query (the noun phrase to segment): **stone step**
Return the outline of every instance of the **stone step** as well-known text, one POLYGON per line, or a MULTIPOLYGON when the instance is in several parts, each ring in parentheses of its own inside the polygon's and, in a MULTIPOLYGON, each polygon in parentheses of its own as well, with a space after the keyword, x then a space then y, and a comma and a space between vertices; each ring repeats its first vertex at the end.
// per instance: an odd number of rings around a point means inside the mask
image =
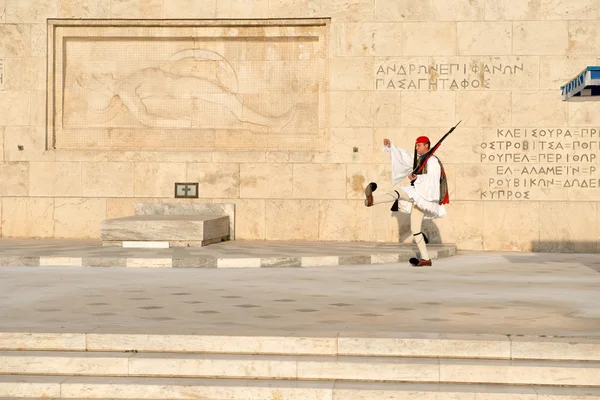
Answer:
POLYGON ((439 359, 435 358, 326 356, 287 356, 148 353, 56 352, 13 351, 0 353, 0 374, 49 375, 132 376, 261 379, 371 381, 442 383, 465 383, 523 385, 600 386, 600 362, 504 360, 439 359))
POLYGON ((169 242, 172 247, 181 246, 200 246, 219 242, 229 236, 229 217, 225 215, 217 216, 216 215, 140 215, 104 220, 101 224, 101 238, 104 245, 121 245, 125 242, 143 241, 169 242))
POLYGON ((377 382, 369 383, 269 380, 210 379, 184 378, 61 377, 51 376, 0 376, 0 397, 14 399, 18 398, 95 399, 167 399, 240 400, 370 400, 472 400, 476 399, 503 400, 600 400, 600 388, 550 387, 523 386, 511 387, 499 385, 478 385, 390 383, 377 382))
POLYGON ((0 350, 36 350, 121 352, 132 351, 142 352, 290 355, 365 356, 416 357, 533 360, 600 361, 600 338, 551 337, 460 334, 403 333, 376 336, 371 334, 364 336, 340 333, 334 336, 240 336, 218 335, 129 334, 103 333, 56 333, 0 332, 0 350))

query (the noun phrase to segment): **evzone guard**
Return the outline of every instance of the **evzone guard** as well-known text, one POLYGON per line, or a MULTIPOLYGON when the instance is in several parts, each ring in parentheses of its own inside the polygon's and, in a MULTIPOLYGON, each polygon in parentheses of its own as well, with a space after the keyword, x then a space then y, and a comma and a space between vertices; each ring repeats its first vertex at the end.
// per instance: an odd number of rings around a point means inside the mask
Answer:
POLYGON ((432 149, 428 136, 421 136, 416 139, 414 153, 412 157, 408 151, 398 148, 387 138, 383 141, 384 149, 390 153, 392 166, 392 189, 376 193, 377 185, 374 181, 369 183, 365 189, 365 206, 370 207, 376 204, 387 203, 393 203, 391 211, 401 211, 410 214, 411 231, 420 253, 420 259, 410 258, 410 264, 416 267, 431 266, 432 262, 428 254, 427 247, 428 239, 422 231, 422 225, 423 219, 436 219, 446 215, 445 204, 449 203, 446 173, 440 160, 433 155, 444 139, 459 125, 460 121, 444 135, 432 149), (401 186, 400 181, 407 177, 410 181, 410 185, 401 186))

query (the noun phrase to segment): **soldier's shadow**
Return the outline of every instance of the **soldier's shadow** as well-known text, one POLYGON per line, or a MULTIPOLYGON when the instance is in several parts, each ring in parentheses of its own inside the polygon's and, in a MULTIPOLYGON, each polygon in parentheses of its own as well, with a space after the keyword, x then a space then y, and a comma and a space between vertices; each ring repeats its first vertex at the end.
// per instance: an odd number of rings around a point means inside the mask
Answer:
MULTIPOLYGON (((408 238, 408 243, 413 243, 412 238, 413 235, 410 228, 410 214, 402 212, 391 212, 390 210, 391 215, 397 220, 399 231, 398 243, 404 243, 408 238)), ((424 219, 422 226, 422 231, 427 237, 430 244, 441 244, 442 240, 441 233, 432 219, 424 219)))

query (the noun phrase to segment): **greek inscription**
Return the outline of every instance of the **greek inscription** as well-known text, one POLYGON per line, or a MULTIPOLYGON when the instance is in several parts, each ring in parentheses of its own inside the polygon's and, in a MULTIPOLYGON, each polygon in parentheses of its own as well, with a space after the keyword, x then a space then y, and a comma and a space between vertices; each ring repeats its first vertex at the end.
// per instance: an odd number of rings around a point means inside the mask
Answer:
POLYGON ((494 129, 486 139, 479 144, 480 162, 493 165, 494 169, 485 182, 481 182, 482 188, 479 193, 480 200, 543 200, 546 195, 551 199, 557 199, 551 194, 567 189, 600 190, 600 171, 598 154, 600 150, 600 128, 591 127, 583 128, 565 128, 543 127, 527 128, 513 127, 494 129))
POLYGON ((498 75, 516 75, 524 73, 524 63, 515 64, 459 63, 437 63, 430 65, 411 63, 406 64, 391 62, 384 62, 377 66, 375 80, 375 88, 379 90, 456 90, 491 89, 491 84, 489 76, 498 75), (473 78, 472 73, 478 76, 473 78))

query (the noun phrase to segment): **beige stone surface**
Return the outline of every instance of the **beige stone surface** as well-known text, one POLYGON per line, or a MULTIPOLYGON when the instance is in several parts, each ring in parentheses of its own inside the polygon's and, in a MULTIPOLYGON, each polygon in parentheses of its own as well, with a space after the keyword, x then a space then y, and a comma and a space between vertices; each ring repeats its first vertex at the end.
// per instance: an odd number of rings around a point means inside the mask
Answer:
POLYGON ((322 5, 320 0, 271 0, 268 2, 269 8, 269 18, 297 18, 318 17, 323 16, 322 9, 322 5))
POLYGON ((29 164, 24 162, 5 162, 0 165, 0 196, 27 196, 29 192, 29 164))
POLYGON ((195 162, 203 162, 224 163, 249 163, 266 162, 266 153, 262 151, 261 152, 255 151, 213 151, 213 152, 204 154, 208 155, 212 154, 212 158, 205 161, 199 160, 195 160, 195 162))
POLYGON ((540 239, 539 222, 542 216, 540 203, 536 202, 512 202, 501 201, 497 202, 487 202, 483 203, 483 211, 485 218, 483 221, 483 237, 484 243, 483 250, 497 249, 501 248, 507 251, 531 251, 535 248, 540 239))
POLYGON ((474 127, 504 126, 511 123, 511 92, 507 91, 488 91, 470 92, 461 92, 457 93, 456 115, 462 121, 460 126, 474 127))
POLYGON ((450 204, 446 206, 448 211, 448 216, 435 221, 440 231, 441 243, 457 243, 457 250, 472 251, 479 251, 483 250, 483 222, 486 217, 483 212, 484 202, 468 201, 454 201, 450 198, 450 204))
POLYGON ((7 24, 0 24, 0 57, 27 57, 31 55, 31 26, 24 24, 7 24))
POLYGON ((273 164, 267 163, 259 164, 240 164, 240 198, 257 198, 272 199, 291 198, 293 194, 293 190, 292 183, 293 183, 292 174, 293 167, 291 164, 277 163, 273 164))
POLYGON ((452 126, 459 120, 455 120, 456 97, 454 93, 450 92, 406 92, 402 94, 402 110, 403 112, 402 125, 409 127, 438 126, 445 127, 452 126))
POLYGON ((5 21, 5 0, 0 0, 0 23, 4 23, 5 21))
POLYGON ((58 0, 58 9, 59 17, 64 18, 110 18, 111 0, 97 0, 99 1, 91 0, 58 0))
POLYGON ((512 124, 515 126, 535 126, 546 125, 564 126, 567 122, 567 103, 563 102, 559 95, 558 97, 555 91, 551 92, 540 91, 538 92, 512 92, 512 124))
POLYGON ((345 91, 331 91, 330 94, 330 127, 341 127, 345 126, 346 122, 346 111, 347 95, 345 91))
POLYGON ((485 20, 536 20, 541 18, 541 0, 533 0, 526 2, 516 2, 512 0, 487 0, 485 3, 485 20))
POLYGON ((586 101, 580 101, 579 99, 576 101, 572 101, 568 103, 568 120, 569 126, 582 126, 587 127, 600 125, 600 113, 598 113, 598 107, 600 106, 600 102, 596 99, 586 99, 586 101))
POLYGON ((346 181, 347 189, 347 193, 346 197, 349 199, 357 199, 364 200, 365 198, 364 191, 368 183, 373 182, 378 183, 378 190, 384 190, 390 187, 392 179, 391 166, 388 159, 388 163, 384 164, 360 164, 348 165, 347 170, 347 177, 346 181))
POLYGON ((512 53, 512 22, 497 21, 499 22, 457 22, 458 53, 462 55, 507 55, 512 53))
POLYGON ((343 128, 337 127, 331 129, 329 144, 329 151, 326 153, 317 153, 314 158, 314 162, 327 163, 366 163, 371 161, 373 152, 373 128, 343 128))
POLYGON ((38 350, 83 351, 86 349, 86 339, 85 334, 57 333, 35 333, 13 332, 2 332, 0 335, 0 349, 5 350, 17 350, 26 348, 30 350, 38 350))
POLYGON ((408 56, 432 56, 457 55, 457 30, 456 23, 446 22, 411 22, 403 24, 403 55, 408 56))
POLYGON ((56 155, 51 152, 46 152, 44 148, 45 143, 44 130, 43 126, 9 126, 5 128, 4 141, 4 152, 6 161, 54 161, 56 155), (23 150, 19 150, 19 146, 23 146, 23 150))
POLYGON ((541 18, 545 20, 566 20, 589 19, 597 19, 597 15, 599 7, 597 0, 541 0, 541 18))
POLYGON ((574 21, 569 21, 568 28, 568 53, 576 55, 581 54, 597 55, 600 51, 600 27, 598 27, 597 20, 587 21, 576 20, 574 21))
POLYGON ((39 0, 33 1, 11 0, 5 0, 6 6, 6 23, 39 23, 43 22, 48 18, 56 17, 57 13, 57 0, 39 0))
POLYGON ((174 186, 175 182, 186 182, 186 163, 136 163, 134 171, 135 175, 134 194, 137 197, 168 197, 170 198, 174 196, 174 186))
POLYGON ((136 0, 110 0, 110 9, 112 18, 143 18, 150 19, 154 18, 156 19, 161 17, 162 1, 158 0, 149 0, 141 2, 136 0))
POLYGON ((54 237, 59 238, 100 238, 100 224, 102 220, 106 219, 106 199, 88 199, 66 198, 56 198, 54 201, 54 237))
POLYGON ((213 198, 217 197, 222 198, 236 198, 239 196, 240 180, 240 164, 219 164, 197 163, 188 163, 187 167, 186 182, 198 182, 199 197, 209 198, 213 198))
POLYGON ((213 203, 231 203, 235 205, 235 240, 264 240, 265 238, 266 200, 262 199, 237 199, 226 198, 222 199, 214 199, 213 203))
POLYGON ((179 0, 175 1, 162 2, 162 18, 198 18, 207 19, 214 18, 216 14, 217 0, 179 0))
POLYGON ((5 85, 5 90, 22 91, 33 90, 45 90, 46 72, 46 63, 45 59, 39 58, 9 58, 5 64, 5 72, 6 76, 5 85))
POLYGON ((30 196, 39 196, 62 197, 62 196, 75 197, 82 196, 82 183, 86 180, 82 178, 82 166, 80 162, 29 162, 29 192, 30 196))
POLYGON ((346 165, 342 164, 293 164, 293 194, 295 199, 343 199, 346 195, 346 165))
POLYGON ((401 94, 400 92, 385 91, 387 92, 379 92, 374 95, 372 110, 373 118, 373 124, 375 127, 400 126, 402 121, 401 94))
POLYGON ((106 218, 108 219, 124 217, 134 215, 134 204, 141 201, 141 199, 133 198, 106 198, 106 218))
POLYGON ((592 55, 587 56, 570 56, 564 57, 558 56, 540 57, 540 81, 539 85, 541 90, 556 90, 578 74, 588 65, 593 65, 596 61, 596 57, 592 55))
POLYGON ((371 90, 373 86, 372 76, 373 72, 373 60, 370 58, 335 58, 330 61, 330 84, 331 90, 336 91, 359 90, 371 90))
POLYGON ((567 53, 568 49, 568 22, 564 21, 526 21, 522 22, 515 22, 513 25, 513 53, 519 55, 563 55, 567 53))
POLYGON ((81 164, 81 188, 83 197, 133 197, 134 193, 134 163, 104 162, 85 162, 81 164))
POLYGON ((370 241, 372 238, 372 222, 370 209, 364 206, 363 201, 355 200, 321 200, 320 205, 319 240, 356 241, 370 241))
POLYGON ((266 240, 318 240, 319 234, 319 200, 267 200, 265 213, 266 235, 266 240))
POLYGON ((489 85, 492 90, 538 90, 540 79, 540 57, 536 56, 499 56, 495 57, 483 58, 484 63, 484 72, 483 76, 484 80, 489 80, 489 85), (486 64, 489 70, 485 70, 486 64))
POLYGON ((331 53, 334 57, 369 56, 392 56, 401 54, 402 50, 402 24, 398 23, 334 23, 331 27, 331 53))
POLYGON ((269 0, 260 0, 249 2, 245 0, 220 0, 216 2, 216 18, 267 18, 269 15, 269 0))
POLYGON ((46 123, 46 91, 30 91, 30 125, 39 126, 44 126, 46 123))
POLYGON ((355 22, 359 21, 364 22, 369 22, 373 20, 373 13, 374 1, 370 0, 330 0, 326 1, 321 1, 321 7, 323 15, 331 16, 333 22, 347 21, 348 22, 355 22))
POLYGON ((47 53, 47 26, 45 22, 43 23, 35 24, 31 24, 31 57, 46 57, 47 53))
MULTIPOLYGON (((481 161, 481 154, 485 153, 482 144, 485 141, 484 128, 462 126, 462 122, 457 129, 446 139, 436 152, 436 156, 441 160, 444 165, 450 167, 451 164, 478 163, 481 161)), ((427 135, 434 144, 436 142, 448 131, 441 128, 426 130, 426 137, 427 135)), ((494 134, 497 132, 493 129, 494 134)))
POLYGON ((4 136, 5 128, 4 126, 0 126, 0 162, 3 162, 4 160, 4 136))
POLYGON ((597 248, 597 244, 595 238, 598 237, 597 214, 597 206, 596 202, 540 202, 540 242, 536 250, 540 251, 567 252, 594 252, 597 248))
POLYGON ((25 126, 29 124, 30 113, 29 109, 30 103, 29 93, 25 91, 21 91, 17 92, 13 91, 0 91, 0 125, 20 125, 25 126))
POLYGON ((404 1, 401 2, 390 0, 375 1, 375 17, 377 20, 392 21, 421 21, 425 20, 440 21, 463 21, 483 19, 484 15, 484 2, 480 0, 476 0, 466 3, 459 0, 434 0, 426 2, 414 0, 404 1))
POLYGON ((49 198, 2 197, 2 231, 3 237, 39 237, 44 238, 53 237, 54 221, 53 217, 54 207, 54 199, 49 198))

